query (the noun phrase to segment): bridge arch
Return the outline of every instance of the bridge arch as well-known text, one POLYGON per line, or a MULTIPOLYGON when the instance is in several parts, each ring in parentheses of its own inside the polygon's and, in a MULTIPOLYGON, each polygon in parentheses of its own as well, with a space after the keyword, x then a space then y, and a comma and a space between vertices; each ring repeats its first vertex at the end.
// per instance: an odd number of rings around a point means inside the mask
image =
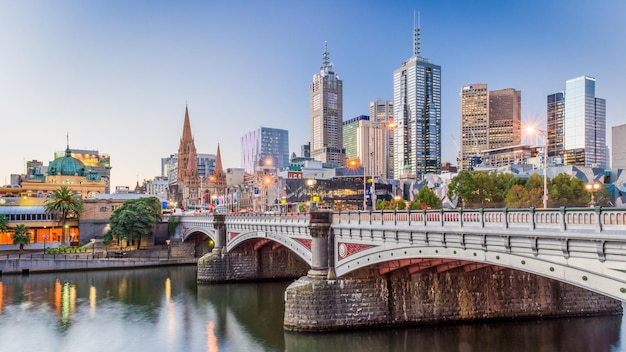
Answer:
MULTIPOLYGON (((418 247, 407 246, 387 249, 373 248, 365 249, 357 255, 351 256, 349 260, 341 260, 338 255, 335 268, 338 277, 342 276, 367 267, 376 266, 380 275, 402 268, 408 267, 410 273, 433 268, 438 272, 442 272, 460 267, 467 267, 467 271, 473 270, 488 266, 508 268, 541 276, 579 287, 625 302, 626 285, 624 272, 615 267, 615 263, 606 263, 596 259, 594 263, 587 259, 552 256, 529 256, 512 253, 493 251, 485 251, 478 249, 469 249, 438 247, 418 247)), ((337 248, 337 254, 342 250, 337 248)))
POLYGON ((232 251, 243 243, 252 240, 268 240, 280 244, 292 252, 304 261, 310 266, 312 262, 312 256, 310 240, 304 239, 298 240, 280 233, 253 230, 253 231, 238 233, 231 233, 227 234, 227 244, 226 248, 228 253, 232 251))
POLYGON ((215 230, 210 230, 205 227, 195 226, 197 227, 193 227, 186 229, 182 235, 182 241, 185 242, 195 233, 201 233, 208 237, 209 238, 214 241, 216 240, 215 230))

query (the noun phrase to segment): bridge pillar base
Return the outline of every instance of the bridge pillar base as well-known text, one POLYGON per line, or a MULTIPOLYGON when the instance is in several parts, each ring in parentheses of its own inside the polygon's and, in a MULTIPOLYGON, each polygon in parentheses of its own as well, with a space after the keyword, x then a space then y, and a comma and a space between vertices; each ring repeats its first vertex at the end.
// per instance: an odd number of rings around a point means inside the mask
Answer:
POLYGON ((490 267, 469 272, 421 273, 411 274, 400 270, 384 275, 378 275, 377 270, 364 269, 336 280, 320 279, 308 275, 297 280, 287 287, 285 295, 284 329, 288 331, 327 331, 454 322, 473 322, 493 320, 509 320, 554 317, 572 317, 622 313, 621 302, 581 288, 539 276, 510 269, 504 269, 493 272, 490 267))

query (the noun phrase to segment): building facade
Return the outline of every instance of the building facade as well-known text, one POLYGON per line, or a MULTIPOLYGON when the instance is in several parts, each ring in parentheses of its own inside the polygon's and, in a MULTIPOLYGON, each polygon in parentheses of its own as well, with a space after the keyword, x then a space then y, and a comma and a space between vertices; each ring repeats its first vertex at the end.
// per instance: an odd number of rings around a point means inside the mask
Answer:
POLYGON ((382 177, 386 179, 393 179, 394 177, 393 171, 394 159, 394 150, 393 131, 396 126, 394 121, 393 108, 393 101, 378 99, 374 102, 370 102, 370 115, 374 121, 383 122, 386 129, 384 132, 384 144, 385 142, 384 155, 378 156, 378 157, 383 159, 384 167, 382 177))
POLYGON ((512 147, 521 144, 521 92, 511 88, 489 91, 487 84, 477 83, 463 86, 461 90, 461 166, 462 170, 471 170, 475 166, 480 163, 484 155, 485 151, 512 147))
POLYGON ((394 148, 393 155, 393 173, 396 178, 414 178, 421 179, 425 174, 432 173, 437 174, 441 172, 441 67, 429 62, 427 58, 421 56, 419 43, 420 37, 420 30, 417 26, 414 30, 414 37, 413 56, 406 61, 397 69, 393 73, 393 89, 394 123, 396 127, 393 131, 394 148))
POLYGON ((565 102, 565 116, 563 124, 564 146, 564 159, 566 165, 575 165, 599 168, 606 168, 606 100, 595 97, 595 78, 587 76, 580 76, 566 81, 565 102))
POLYGON ((258 167, 269 164, 275 168, 283 169, 289 166, 289 144, 288 131, 283 129, 260 127, 260 128, 250 132, 241 137, 241 160, 243 169, 250 174, 253 174, 258 167))
POLYGON ((461 144, 460 148, 461 158, 461 170, 467 170, 472 169, 477 158, 482 158, 482 153, 489 148, 489 94, 487 84, 476 83, 461 87, 461 144))
MULTIPOLYGON (((87 168, 96 172, 101 177, 105 184, 105 192, 106 194, 110 193, 110 182, 111 164, 109 155, 100 153, 98 150, 93 150, 71 149, 71 156, 81 161, 87 168)), ((56 151, 54 157, 56 159, 64 156, 65 152, 63 151, 56 151)))
POLYGON ((621 125, 612 127, 612 146, 611 148, 612 152, 611 165, 612 169, 622 169, 626 170, 626 123, 621 125))
POLYGON ((548 143, 547 149, 549 157, 562 160, 564 156, 564 130, 563 126, 565 115, 565 95, 562 91, 552 94, 547 96, 547 113, 546 128, 548 143))
POLYGON ((326 43, 323 55, 323 60, 320 71, 313 76, 313 81, 310 86, 310 156, 316 160, 320 161, 328 165, 328 167, 335 167, 344 165, 345 153, 343 146, 343 133, 342 129, 343 115, 343 93, 342 82, 339 78, 338 74, 333 71, 333 65, 330 61, 326 43))

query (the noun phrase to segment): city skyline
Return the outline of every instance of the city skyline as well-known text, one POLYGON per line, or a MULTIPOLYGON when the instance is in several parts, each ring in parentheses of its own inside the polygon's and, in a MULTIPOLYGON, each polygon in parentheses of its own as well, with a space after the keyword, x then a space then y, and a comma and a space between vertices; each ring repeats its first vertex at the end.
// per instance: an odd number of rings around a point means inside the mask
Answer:
MULTIPOLYGON (((111 190, 160 175, 160 159, 177 152, 187 104, 198 153, 215 154, 219 142, 224 168, 241 167, 240 140, 245 133, 260 126, 288 130, 291 151, 299 155, 300 146, 309 141, 309 87, 312 76, 319 68, 326 41, 330 58, 343 83, 343 120, 369 114, 369 102, 393 99, 393 72, 412 54, 414 11, 420 11, 421 53, 442 69, 442 161, 456 162, 457 151, 451 136, 460 141, 460 87, 474 82, 486 82, 494 90, 513 88, 522 93, 522 125, 531 123, 546 126, 546 96, 564 90, 564 81, 587 74, 597 79, 596 95, 606 100, 607 144, 611 146, 610 128, 623 123, 626 103, 621 97, 621 63, 626 57, 626 26, 620 18, 626 5, 616 0, 593 3, 574 1, 566 3, 536 1, 516 2, 414 2, 397 4, 378 1, 365 4, 355 1, 339 2, 293 3, 288 1, 223 3, 218 4, 194 2, 179 4, 164 2, 129 3, 113 1, 69 2, 4 2, 0 4, 0 41, 5 45, 0 58, 0 114, 5 132, 0 140, 3 156, 0 160, 0 181, 6 185, 10 174, 23 173, 27 161, 38 160, 48 164, 56 152, 65 148, 68 133, 71 149, 97 150, 111 157, 111 190)), ((535 142, 523 135, 526 143, 535 142)))

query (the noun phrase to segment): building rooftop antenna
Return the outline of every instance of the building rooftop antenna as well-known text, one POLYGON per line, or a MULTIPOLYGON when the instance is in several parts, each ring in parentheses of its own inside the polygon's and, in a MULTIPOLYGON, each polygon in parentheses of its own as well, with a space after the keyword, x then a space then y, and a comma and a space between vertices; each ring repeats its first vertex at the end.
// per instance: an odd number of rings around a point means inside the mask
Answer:
POLYGON ((421 13, 417 12, 417 26, 416 23, 416 19, 415 10, 414 12, 414 36, 413 51, 413 55, 418 57, 421 55, 420 44, 420 14, 421 13))
POLYGON ((333 64, 330 62, 328 49, 327 48, 327 41, 324 42, 324 47, 323 60, 322 65, 320 69, 323 71, 330 71, 332 68, 333 64))

